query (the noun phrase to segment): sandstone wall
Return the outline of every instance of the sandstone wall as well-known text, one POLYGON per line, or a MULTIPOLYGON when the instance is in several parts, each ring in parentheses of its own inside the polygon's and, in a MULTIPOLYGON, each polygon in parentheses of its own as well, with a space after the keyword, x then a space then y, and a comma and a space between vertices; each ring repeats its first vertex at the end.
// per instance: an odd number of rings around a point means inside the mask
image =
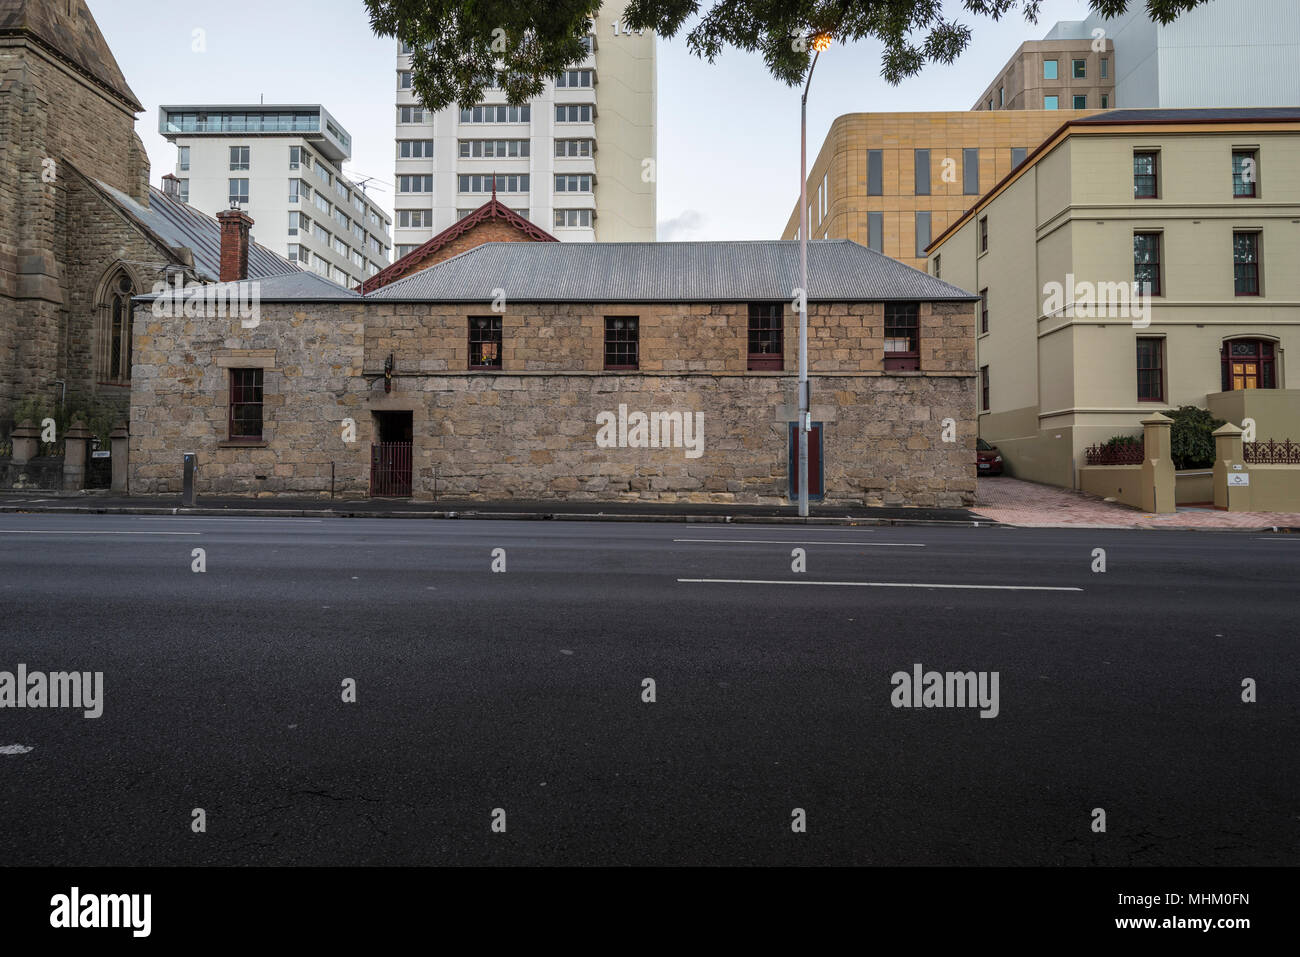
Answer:
MULTIPOLYGON (((31 395, 43 395, 53 403, 61 393, 54 381, 65 377, 64 344, 67 338, 69 268, 65 260, 68 219, 63 206, 70 181, 69 162, 88 175, 141 197, 149 169, 129 108, 22 38, 0 40, 0 187, 0 426, 8 421, 13 403, 31 395)), ((76 230, 95 230, 97 220, 74 222, 76 230)))
MULTIPOLYGON (((785 503, 788 490, 788 423, 796 417, 792 329, 787 329, 787 372, 747 373, 743 367, 748 315, 744 305, 512 306, 505 317, 504 371, 468 372, 466 316, 491 313, 484 306, 372 303, 342 305, 262 304, 259 327, 245 330, 237 318, 157 317, 146 308, 138 313, 131 446, 131 492, 179 492, 181 454, 199 452, 201 492, 209 494, 328 493, 332 463, 339 494, 364 495, 368 492, 370 443, 376 438, 376 411, 410 411, 413 425, 413 494, 418 498, 639 500, 785 503), (631 412, 703 412, 704 454, 691 459, 682 448, 601 448, 596 444, 598 413, 616 412, 621 403, 631 412), (255 447, 227 443, 229 368, 253 365, 264 369, 264 442, 255 447), (601 372, 604 314, 642 317, 642 371, 601 372), (384 393, 383 364, 390 352, 396 358, 392 392, 384 393), (355 421, 356 442, 344 442, 344 418, 355 421)), ((955 506, 973 502, 975 417, 973 303, 926 305, 922 311, 923 372, 885 375, 879 370, 880 304, 817 306, 809 319, 814 392, 813 418, 824 423, 826 497, 829 502, 955 506), (944 419, 953 419, 956 442, 943 442, 944 419)))

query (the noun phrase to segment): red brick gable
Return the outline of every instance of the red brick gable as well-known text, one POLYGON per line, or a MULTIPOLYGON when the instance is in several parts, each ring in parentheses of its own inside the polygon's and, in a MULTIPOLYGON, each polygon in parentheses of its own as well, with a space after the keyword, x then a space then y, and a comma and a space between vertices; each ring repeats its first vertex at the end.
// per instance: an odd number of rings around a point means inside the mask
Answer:
POLYGON ((365 294, 487 242, 559 242, 557 238, 502 204, 494 195, 492 199, 470 214, 365 281, 358 290, 365 294))

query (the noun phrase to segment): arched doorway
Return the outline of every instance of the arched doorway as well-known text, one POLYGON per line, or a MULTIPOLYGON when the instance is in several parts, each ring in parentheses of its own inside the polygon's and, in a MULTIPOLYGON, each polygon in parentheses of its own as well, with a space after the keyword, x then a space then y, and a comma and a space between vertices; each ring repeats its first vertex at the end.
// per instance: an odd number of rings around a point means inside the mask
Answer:
POLYGON ((1222 391, 1277 388, 1276 357, 1276 344, 1269 340, 1249 338, 1227 339, 1221 347, 1222 391))

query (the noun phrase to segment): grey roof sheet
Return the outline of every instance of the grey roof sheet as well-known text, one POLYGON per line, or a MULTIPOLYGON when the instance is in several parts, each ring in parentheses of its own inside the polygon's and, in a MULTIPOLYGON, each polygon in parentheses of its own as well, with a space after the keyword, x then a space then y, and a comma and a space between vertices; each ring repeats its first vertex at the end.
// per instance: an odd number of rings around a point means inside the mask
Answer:
MULTIPOLYGON (((296 269, 291 273, 267 277, 254 277, 243 283, 212 283, 200 286, 203 295, 226 296, 232 301, 249 300, 255 292, 258 302, 344 302, 359 301, 363 298, 356 291, 345 288, 313 272, 296 269)), ((148 294, 136 296, 134 300, 151 302, 156 299, 168 299, 174 296, 173 287, 169 287, 169 291, 159 296, 148 294)))
MULTIPOLYGON (((792 299, 799 282, 799 242, 791 240, 768 241, 581 243, 486 243, 372 292, 365 298, 380 300, 467 302, 493 300, 501 289, 508 300, 528 302, 727 302, 792 299)), ((814 301, 971 300, 979 297, 849 240, 813 240, 808 243, 809 299, 814 301)))
POLYGON ((1300 106, 1277 107, 1134 109, 1118 109, 1079 118, 1070 122, 1077 124, 1106 124, 1120 122, 1214 122, 1286 120, 1300 120, 1300 106))
MULTIPOLYGON (((155 187, 150 187, 150 207, 145 207, 128 195, 100 181, 95 184, 130 215, 172 246, 185 246, 192 250, 197 271, 209 281, 218 280, 220 273, 220 225, 217 220, 180 201, 171 199, 155 187)), ((248 272, 249 279, 263 279, 271 276, 302 272, 298 265, 254 242, 250 242, 248 272)))

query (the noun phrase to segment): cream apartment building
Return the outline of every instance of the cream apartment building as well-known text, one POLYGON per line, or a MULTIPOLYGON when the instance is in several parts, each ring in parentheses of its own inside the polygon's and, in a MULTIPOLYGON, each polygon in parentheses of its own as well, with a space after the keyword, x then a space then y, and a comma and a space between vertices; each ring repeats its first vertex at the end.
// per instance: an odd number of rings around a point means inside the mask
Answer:
POLYGON ((355 287, 390 263, 389 217, 362 189, 343 174, 342 164, 351 157, 351 137, 342 124, 320 105, 163 105, 159 111, 159 133, 178 147, 173 187, 179 199, 212 216, 236 206, 253 218, 254 240, 341 286, 355 287))
POLYGON ((983 301, 977 328, 980 437, 1000 447, 1011 475, 1073 488, 1088 447, 1118 434, 1139 435, 1141 419, 1185 405, 1200 406, 1239 426, 1251 416, 1259 439, 1300 440, 1300 368, 1300 304, 1300 107, 1202 110, 1120 110, 1074 119, 985 195, 930 245, 928 269, 934 276, 979 294, 983 301), (1150 297, 1133 299, 1134 286, 1150 297))
POLYGON ((464 109, 455 104, 436 112, 425 109, 412 90, 410 49, 399 44, 396 63, 395 258, 400 258, 484 204, 495 190, 499 201, 563 241, 653 241, 656 237, 656 74, 655 37, 651 31, 629 31, 621 22, 626 3, 610 2, 600 8, 587 41, 588 55, 583 61, 546 84, 543 94, 526 104, 511 106, 500 88, 487 88, 482 103, 464 109))

